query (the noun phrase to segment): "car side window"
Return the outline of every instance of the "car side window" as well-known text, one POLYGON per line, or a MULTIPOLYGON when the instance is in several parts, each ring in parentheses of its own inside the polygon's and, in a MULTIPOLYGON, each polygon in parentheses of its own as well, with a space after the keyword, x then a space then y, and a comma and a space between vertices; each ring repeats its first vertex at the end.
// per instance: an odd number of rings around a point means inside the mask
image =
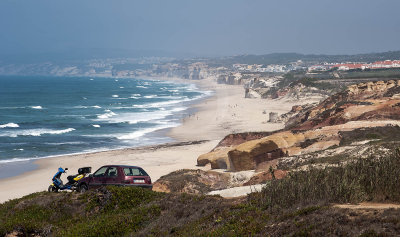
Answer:
POLYGON ((138 168, 124 168, 124 174, 127 176, 143 176, 143 175, 138 168))
POLYGON ((108 168, 109 167, 101 167, 100 169, 96 171, 93 175, 95 177, 103 177, 105 174, 108 168))
POLYGON ((117 167, 110 167, 108 171, 107 176, 112 177, 117 177, 118 175, 117 167))

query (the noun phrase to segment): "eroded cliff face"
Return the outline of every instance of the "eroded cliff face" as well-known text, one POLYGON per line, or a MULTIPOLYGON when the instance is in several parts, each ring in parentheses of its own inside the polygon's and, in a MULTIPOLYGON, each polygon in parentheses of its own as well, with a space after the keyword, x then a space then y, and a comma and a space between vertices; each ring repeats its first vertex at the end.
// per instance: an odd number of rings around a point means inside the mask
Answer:
POLYGON ((328 98, 316 106, 308 109, 289 119, 286 125, 286 129, 297 130, 306 130, 318 128, 326 126, 345 123, 349 121, 370 120, 377 120, 392 119, 396 120, 400 119, 400 106, 397 105, 400 103, 400 81, 391 80, 386 82, 382 81, 363 83, 355 85, 349 86, 347 90, 336 94, 328 98))
POLYGON ((248 141, 259 139, 266 136, 273 134, 273 132, 246 132, 244 133, 230 134, 220 141, 218 145, 212 150, 208 153, 202 155, 198 157, 197 162, 198 166, 204 166, 210 164, 212 169, 232 169, 227 166, 231 164, 228 161, 228 153, 233 147, 248 141))
POLYGON ((381 81, 375 82, 362 83, 357 85, 350 86, 343 92, 333 95, 317 105, 309 107, 307 106, 293 108, 294 117, 288 119, 286 130, 255 139, 244 139, 239 136, 235 139, 230 139, 229 144, 224 138, 222 145, 218 146, 212 151, 199 157, 198 161, 198 165, 205 165, 211 162, 212 168, 223 168, 231 171, 254 170, 262 170, 269 169, 276 159, 287 156, 299 155, 322 150, 340 144, 341 138, 340 133, 346 131, 352 131, 356 129, 364 128, 392 126, 396 126, 400 125, 400 81, 391 80, 386 82, 381 81))

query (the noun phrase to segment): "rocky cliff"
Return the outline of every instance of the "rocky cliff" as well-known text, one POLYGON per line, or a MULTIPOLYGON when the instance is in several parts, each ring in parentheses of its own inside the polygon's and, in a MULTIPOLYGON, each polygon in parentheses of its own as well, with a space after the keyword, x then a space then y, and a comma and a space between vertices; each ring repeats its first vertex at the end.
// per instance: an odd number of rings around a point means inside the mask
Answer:
MULTIPOLYGON (((232 171, 251 170, 264 170, 269 169, 276 159, 287 156, 299 155, 326 149, 330 147, 339 145, 341 141, 341 132, 364 128, 377 127, 384 127, 389 125, 396 126, 400 125, 400 81, 383 81, 363 83, 356 85, 350 86, 344 91, 331 96, 319 104, 314 106, 294 107, 293 110, 294 117, 288 119, 286 130, 255 139, 242 139, 239 135, 238 139, 231 139, 230 145, 218 146, 212 151, 199 157, 198 163, 201 166, 211 162, 213 168, 224 168, 232 171)), ((226 139, 220 143, 226 144, 226 139)))
POLYGON ((363 83, 350 86, 344 91, 331 96, 316 106, 307 109, 299 113, 295 116, 289 119, 286 126, 287 129, 298 130, 305 130, 318 128, 326 126, 345 123, 349 121, 368 120, 400 119, 400 81, 391 80, 386 82, 382 81, 363 83))

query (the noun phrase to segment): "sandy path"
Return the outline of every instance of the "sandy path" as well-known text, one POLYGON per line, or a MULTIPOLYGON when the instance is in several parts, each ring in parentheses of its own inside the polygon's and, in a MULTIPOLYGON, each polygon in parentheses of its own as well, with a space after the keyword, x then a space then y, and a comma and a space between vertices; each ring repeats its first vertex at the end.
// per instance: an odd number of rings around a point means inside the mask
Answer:
POLYGON ((400 208, 400 204, 381 203, 375 203, 363 202, 365 203, 355 204, 335 204, 334 207, 349 209, 389 209, 393 208, 396 209, 400 208))

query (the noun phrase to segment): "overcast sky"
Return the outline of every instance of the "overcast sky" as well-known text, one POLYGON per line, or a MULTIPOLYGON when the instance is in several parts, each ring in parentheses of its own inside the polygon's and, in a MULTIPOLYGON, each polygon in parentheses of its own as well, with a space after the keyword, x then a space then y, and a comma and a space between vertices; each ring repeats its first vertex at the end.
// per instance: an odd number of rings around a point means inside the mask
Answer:
POLYGON ((90 48, 114 49, 155 50, 206 55, 262 54, 280 52, 286 52, 336 54, 349 54, 400 50, 400 0, 278 0, 274 1, 246 0, 95 0, 0 0, 0 53, 23 53, 50 52, 90 48))

